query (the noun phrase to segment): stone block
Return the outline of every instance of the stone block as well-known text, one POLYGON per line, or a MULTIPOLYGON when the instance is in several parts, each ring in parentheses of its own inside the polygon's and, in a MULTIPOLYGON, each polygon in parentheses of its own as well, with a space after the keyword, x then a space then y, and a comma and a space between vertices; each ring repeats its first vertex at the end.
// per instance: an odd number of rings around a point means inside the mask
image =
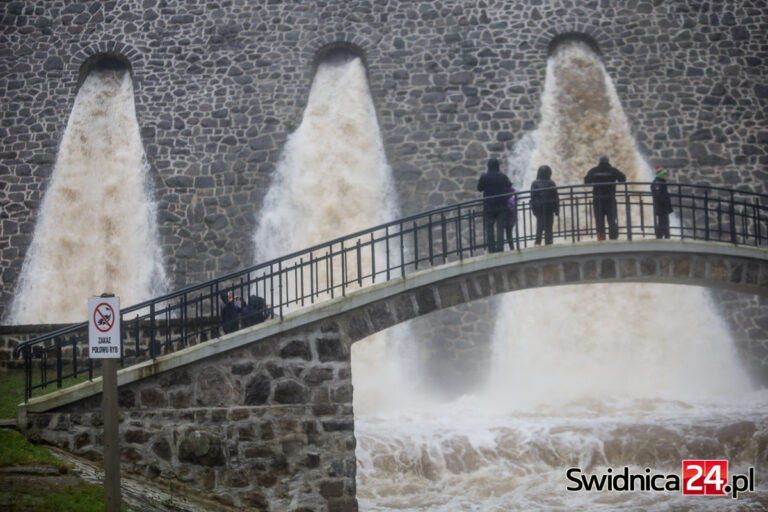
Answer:
POLYGON ((436 286, 437 295, 439 296, 440 302, 442 308, 452 307, 465 302, 461 284, 458 280, 450 280, 446 282, 441 283, 436 286))
POLYGON ((619 260, 619 269, 621 278, 630 278, 637 277, 638 274, 637 269, 637 264, 635 258, 623 258, 619 260))
POLYGON ((339 338, 329 337, 325 337, 323 338, 318 338, 315 342, 318 357, 321 362, 344 361, 349 361, 349 354, 344 344, 339 338))
POLYGON ((600 279, 615 279, 617 276, 617 272, 615 260, 610 258, 606 258, 600 261, 600 279))

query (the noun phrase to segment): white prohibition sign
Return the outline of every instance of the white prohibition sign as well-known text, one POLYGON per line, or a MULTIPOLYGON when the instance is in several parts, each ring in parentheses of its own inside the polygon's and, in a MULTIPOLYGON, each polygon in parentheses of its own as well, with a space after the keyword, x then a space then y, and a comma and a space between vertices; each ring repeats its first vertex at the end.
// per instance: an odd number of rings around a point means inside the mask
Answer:
POLYGON ((112 328, 115 322, 115 314, 110 304, 106 303, 101 303, 94 309, 93 318, 93 323, 97 330, 103 333, 109 332, 112 328))

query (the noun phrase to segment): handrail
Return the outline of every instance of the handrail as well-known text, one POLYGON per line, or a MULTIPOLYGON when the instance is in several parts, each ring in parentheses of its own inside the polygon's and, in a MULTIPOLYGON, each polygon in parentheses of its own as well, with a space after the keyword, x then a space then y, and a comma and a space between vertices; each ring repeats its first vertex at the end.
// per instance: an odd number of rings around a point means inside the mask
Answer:
MULTIPOLYGON (((483 205, 490 198, 479 198, 418 213, 349 234, 264 262, 121 309, 122 336, 133 344, 124 342, 123 364, 141 361, 219 336, 219 332, 264 320, 265 311, 251 312, 233 325, 226 325, 220 321, 220 293, 228 291, 264 297, 272 306, 272 313, 281 317, 288 311, 346 294, 348 290, 382 280, 399 278, 419 268, 436 266, 487 251, 489 235, 484 226, 483 205)), ((675 214, 669 236, 676 239, 704 239, 743 245, 768 246, 768 195, 720 187, 667 183, 675 214)), ((19 344, 14 348, 13 356, 25 355, 25 401, 34 389, 42 388, 88 371, 90 378, 99 362, 87 357, 87 322, 65 327, 19 344), (47 379, 47 353, 56 350, 57 379, 47 379), (40 358, 40 382, 36 384, 32 380, 33 361, 40 358)), ((555 217, 554 236, 558 242, 576 243, 596 234, 592 194, 595 184, 554 187, 560 198, 560 215, 555 217)), ((618 236, 628 240, 655 236, 653 203, 648 182, 616 183, 615 208, 619 229, 618 236)), ((535 222, 530 202, 531 190, 515 192, 517 208, 511 243, 516 251, 525 248, 535 239, 535 222)))

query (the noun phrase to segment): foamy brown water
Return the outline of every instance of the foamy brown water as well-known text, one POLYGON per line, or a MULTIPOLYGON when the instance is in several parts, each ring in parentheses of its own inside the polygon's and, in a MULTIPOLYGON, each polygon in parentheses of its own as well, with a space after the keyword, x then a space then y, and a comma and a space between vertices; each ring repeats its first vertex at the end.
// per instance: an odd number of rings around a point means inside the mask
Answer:
MULTIPOLYGON (((486 387, 450 403, 439 403, 417 386, 413 374, 379 383, 379 391, 398 398, 383 401, 379 410, 355 395, 359 503, 363 511, 428 511, 432 512, 562 510, 767 510, 768 486, 763 482, 768 455, 768 390, 754 391, 741 366, 728 331, 705 289, 670 285, 603 285, 560 287, 516 292, 500 297, 493 342, 494 354, 486 387), (730 473, 746 473, 749 467, 756 467, 758 490, 734 500, 729 497, 689 497, 677 492, 568 492, 567 469, 576 467, 595 475, 628 467, 635 473, 681 473, 682 459, 728 459, 730 473)), ((601 62, 582 44, 563 46, 548 63, 541 122, 536 133, 520 142, 521 152, 509 156, 509 173, 519 191, 528 189, 539 165, 550 165, 558 185, 578 183, 603 153, 633 181, 650 181, 650 170, 636 150, 618 98, 601 62)), ((368 388, 377 385, 365 379, 372 363, 353 358, 353 372, 368 388)), ((383 352, 379 364, 394 367, 398 356, 404 365, 409 357, 401 351, 383 352)), ((419 344, 411 338, 402 344, 419 344)))
POLYGON ((150 198, 146 182, 148 167, 141 142, 135 111, 131 78, 128 72, 94 71, 89 74, 78 93, 59 148, 51 180, 45 193, 31 245, 27 254, 7 320, 11 324, 36 324, 86 321, 87 313, 87 298, 109 290, 121 298, 121 305, 126 306, 145 300, 166 290, 166 281, 156 227, 156 209, 150 198))

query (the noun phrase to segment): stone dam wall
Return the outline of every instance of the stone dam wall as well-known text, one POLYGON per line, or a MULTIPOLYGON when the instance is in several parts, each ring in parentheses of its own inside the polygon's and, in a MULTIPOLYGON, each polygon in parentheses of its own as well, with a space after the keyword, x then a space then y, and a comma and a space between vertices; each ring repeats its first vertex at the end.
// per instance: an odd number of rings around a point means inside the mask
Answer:
MULTIPOLYGON (((152 173, 164 262, 175 289, 252 263, 254 222, 287 136, 299 124, 307 98, 318 53, 333 44, 352 44, 364 57, 384 143, 404 214, 476 197, 476 179, 488 156, 505 156, 537 125, 549 47, 556 38, 576 32, 594 41, 615 84, 640 150, 650 163, 670 167, 678 180, 768 192, 768 5, 762 0, 731 2, 697 0, 668 2, 635 0, 491 0, 408 2, 385 0, 333 0, 312 2, 167 0, 93 1, 5 1, 0 8, 0 97, 0 318, 5 312, 16 285, 85 61, 94 54, 113 53, 126 57, 132 67, 138 121, 152 173)), ((764 299, 717 293, 736 338, 767 340, 768 313, 764 299)), ((472 327, 462 335, 476 339, 487 337, 482 320, 494 311, 493 303, 479 303, 449 314, 472 327)), ((460 329, 442 321, 422 327, 438 336, 460 336, 460 329)))

